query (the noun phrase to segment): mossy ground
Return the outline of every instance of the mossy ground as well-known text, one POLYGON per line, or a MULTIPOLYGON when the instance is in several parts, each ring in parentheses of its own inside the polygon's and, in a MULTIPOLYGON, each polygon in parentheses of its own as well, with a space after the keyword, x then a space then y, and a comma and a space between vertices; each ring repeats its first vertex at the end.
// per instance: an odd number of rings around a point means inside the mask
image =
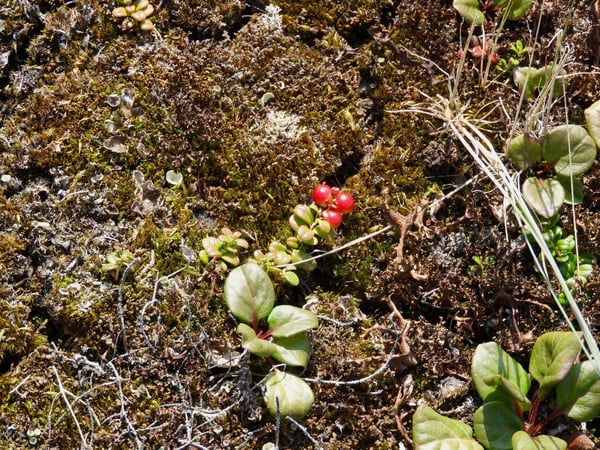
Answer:
MULTIPOLYGON (((0 281, 0 441, 2 448, 259 448, 279 436, 280 448, 312 448, 314 443, 298 428, 284 421, 279 431, 263 405, 258 384, 269 366, 235 358, 241 344, 222 299, 223 272, 183 258, 182 244, 199 252, 202 239, 226 227, 243 232, 253 249, 266 249, 270 241, 289 236, 288 217, 295 204, 308 201, 312 186, 322 181, 345 187, 357 199, 357 208, 337 234, 335 246, 386 224, 386 207, 408 216, 423 201, 431 202, 479 173, 467 155, 438 121, 421 115, 389 112, 447 93, 446 79, 433 63, 451 73, 467 29, 449 2, 434 0, 402 2, 281 1, 281 14, 265 13, 266 2, 179 0, 162 2, 152 19, 161 35, 123 30, 111 16, 112 1, 32 2, 11 0, 0 11, 0 281), (109 254, 133 255, 116 270, 102 271, 109 254), (164 179, 169 169, 183 173, 183 185, 173 188, 164 179), (148 184, 134 180, 137 170, 148 184)), ((315 380, 351 381, 367 377, 390 360, 388 368, 362 384, 312 383, 317 401, 301 426, 326 448, 387 449, 409 444, 411 413, 423 400, 447 410, 470 403, 469 361, 476 344, 494 339, 522 360, 539 333, 565 328, 514 226, 506 229, 499 213, 502 200, 483 177, 430 212, 407 231, 400 259, 398 229, 326 258, 295 288, 278 286, 279 301, 309 306, 324 319, 313 335, 313 356, 302 376, 315 380), (478 267, 473 255, 487 262, 478 267)), ((582 121, 581 111, 598 98, 598 18, 579 1, 563 44, 572 46, 568 99, 552 111, 551 122, 582 121)), ((519 104, 510 75, 492 70, 494 81, 481 88, 482 73, 476 60, 468 58, 461 86, 462 98, 475 118, 492 111, 484 128, 500 149, 519 104)), ((598 255, 600 171, 597 164, 584 178, 586 201, 577 211, 581 249, 598 255)), ((553 59, 552 39, 567 19, 566 6, 543 10, 536 1, 526 19, 542 26, 534 60, 540 67, 553 59)), ((527 40, 529 34, 525 19, 508 25, 498 40, 501 57, 517 39, 527 40)), ((589 299, 581 304, 593 328, 599 327, 597 274, 586 287, 589 299)))

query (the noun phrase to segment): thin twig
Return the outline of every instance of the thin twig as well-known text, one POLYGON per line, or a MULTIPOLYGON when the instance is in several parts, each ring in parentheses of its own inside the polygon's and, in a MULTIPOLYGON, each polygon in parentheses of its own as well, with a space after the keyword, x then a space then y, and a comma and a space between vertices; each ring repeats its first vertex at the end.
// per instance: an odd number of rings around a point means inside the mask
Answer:
POLYGON ((125 397, 122 390, 121 378, 112 362, 107 363, 107 365, 114 373, 118 391, 120 403, 120 414, 125 423, 127 427, 128 434, 132 436, 135 440, 138 450, 142 450, 144 446, 137 433, 135 428, 128 418, 127 412, 125 408, 125 397))
POLYGON ((17 390, 22 386, 30 379, 32 375, 30 374, 29 374, 10 391, 9 390, 9 395, 15 393, 21 397, 21 398, 25 397, 24 394, 21 393, 17 390))
POLYGON ((291 417, 289 416, 285 416, 285 419, 293 424, 316 446, 317 450, 322 450, 323 448, 322 441, 322 437, 320 438, 321 442, 320 442, 316 440, 311 436, 306 428, 291 417))
POLYGON ((92 448, 87 442, 80 425, 76 415, 68 398, 67 397, 67 393, 74 397, 74 395, 65 389, 62 384, 60 377, 57 370, 55 366, 50 366, 56 379, 59 390, 59 393, 62 398, 64 403, 72 418, 74 422, 81 440, 81 448, 86 450, 92 448))

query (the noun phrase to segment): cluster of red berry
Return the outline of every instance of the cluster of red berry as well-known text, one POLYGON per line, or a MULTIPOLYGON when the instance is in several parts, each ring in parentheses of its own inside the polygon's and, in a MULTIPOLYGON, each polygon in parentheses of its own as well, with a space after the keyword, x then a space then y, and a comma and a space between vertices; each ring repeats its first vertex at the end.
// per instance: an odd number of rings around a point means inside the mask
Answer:
POLYGON ((315 187, 312 193, 312 199, 318 206, 322 208, 320 212, 321 217, 327 221, 333 229, 339 227, 343 220, 342 215, 351 212, 354 206, 354 199, 349 193, 342 191, 336 187, 331 187, 324 183, 315 187))

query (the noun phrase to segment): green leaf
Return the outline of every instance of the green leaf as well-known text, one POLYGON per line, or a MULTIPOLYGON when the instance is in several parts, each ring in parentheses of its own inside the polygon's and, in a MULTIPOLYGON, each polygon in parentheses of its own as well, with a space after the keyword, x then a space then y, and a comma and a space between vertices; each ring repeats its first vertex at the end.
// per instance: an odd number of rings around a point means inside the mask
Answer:
POLYGON ((258 338, 253 329, 244 323, 240 323, 235 331, 242 335, 242 346, 250 352, 258 356, 264 357, 267 356, 273 356, 277 350, 276 346, 271 342, 267 340, 258 338))
POLYGON ((422 405, 418 407, 413 416, 413 430, 414 450, 481 450, 484 448, 472 438, 472 429, 467 425, 460 421, 452 419, 442 416, 426 405, 422 405))
POLYGON ((271 415, 276 417, 278 411, 283 416, 289 416, 298 420, 303 418, 309 411, 314 401, 314 395, 309 385, 300 378, 292 374, 282 371, 276 370, 268 375, 265 384, 265 389, 264 400, 271 415))
POLYGON ((523 134, 510 140, 507 145, 506 152, 515 166, 519 170, 524 170, 530 167, 542 158, 542 145, 529 135, 523 134))
POLYGON ((588 132, 595 142, 596 146, 600 148, 600 99, 590 106, 584 111, 586 126, 588 132))
POLYGON ((578 178, 574 177, 567 177, 558 175, 554 178, 561 184, 565 192, 565 203, 576 205, 582 204, 583 200, 583 184, 578 178))
POLYGON ((581 348, 579 337, 574 332, 548 332, 539 337, 531 351, 529 370, 533 378, 539 383, 540 389, 540 399, 544 399, 550 390, 560 382, 567 374, 575 362, 580 352, 581 348))
POLYGON ((485 17, 484 13, 480 9, 478 0, 453 0, 453 6, 459 13, 463 17, 466 22, 470 24, 481 25, 485 22, 485 17))
POLYGON ((557 180, 553 179, 540 180, 534 176, 525 180, 522 186, 522 192, 525 199, 529 206, 540 216, 547 219, 551 218, 559 211, 563 204, 565 199, 565 192, 562 186, 557 180))
POLYGON ((267 317, 273 308, 275 301, 275 294, 273 285, 269 277, 259 265, 248 263, 232 270, 227 277, 224 286, 224 295, 226 303, 233 315, 241 321, 249 323, 267 317))
POLYGON ((273 309, 267 320, 269 325, 272 337, 289 337, 306 331, 310 329, 318 327, 318 318, 313 312, 289 305, 280 305, 273 309))
POLYGON ((298 286, 300 282, 298 275, 294 272, 290 270, 284 270, 283 272, 283 276, 287 283, 292 286, 298 286))
POLYGON ((532 437, 524 431, 517 431, 512 437, 512 448, 515 450, 567 450, 567 443, 561 439, 553 436, 543 435, 532 437))
MULTIPOLYGON (((516 85, 518 86, 519 90, 524 96, 526 100, 532 100, 540 89, 541 91, 545 85, 553 79, 555 79, 552 89, 552 98, 560 97, 566 91, 566 83, 563 78, 553 78, 554 68, 552 64, 538 69, 531 67, 520 67, 515 69, 513 73, 513 77, 516 85)), ((565 70, 558 72, 557 76, 561 76, 565 74, 565 70)))
POLYGON ((473 426, 476 438, 486 449, 501 450, 512 450, 512 445, 511 438, 514 433, 524 428, 520 418, 513 408, 503 402, 498 401, 486 402, 486 403, 476 411, 473 417, 473 426))
POLYGON ((307 337, 303 334, 298 334, 297 336, 274 338, 273 343, 275 350, 272 355, 276 360, 290 366, 295 366, 306 367, 308 363, 310 355, 310 343, 307 337))
POLYGON ((534 0, 495 0, 494 2, 495 6, 503 7, 507 5, 507 9, 503 13, 508 15, 507 16, 509 20, 517 20, 526 14, 531 5, 534 0))
POLYGON ((556 389, 557 407, 565 407, 565 415, 573 420, 580 422, 590 421, 600 415, 600 377, 595 366, 594 361, 589 360, 574 365, 563 380, 557 385, 556 389))
POLYGON ((584 127, 577 125, 562 125, 552 129, 545 137, 543 145, 543 158, 547 161, 552 162, 558 160, 554 168, 557 173, 564 176, 575 176, 583 174, 590 169, 596 156, 596 146, 594 141, 584 127))
POLYGON ((502 378, 509 380, 522 395, 526 396, 530 387, 530 379, 527 373, 520 364, 509 355, 496 343, 492 342, 478 345, 473 357, 471 369, 471 374, 475 388, 482 399, 485 401, 500 400, 508 404, 513 404, 514 396, 507 392, 506 387, 503 385, 502 378))
POLYGON ((498 385, 501 390, 508 395, 508 397, 512 399, 518 403, 519 407, 522 411, 529 411, 531 406, 531 402, 523 392, 521 392, 520 387, 511 381, 497 374, 498 380, 498 385))

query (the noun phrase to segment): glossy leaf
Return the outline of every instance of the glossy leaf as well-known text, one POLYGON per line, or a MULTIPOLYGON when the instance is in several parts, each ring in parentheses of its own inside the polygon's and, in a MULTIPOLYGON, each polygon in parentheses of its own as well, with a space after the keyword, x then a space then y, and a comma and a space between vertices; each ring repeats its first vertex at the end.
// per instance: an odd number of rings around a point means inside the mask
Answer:
POLYGON ((277 417, 278 410, 282 417, 289 416, 298 420, 303 418, 309 411, 314 401, 314 396, 312 391, 308 384, 300 378, 292 374, 285 372, 276 370, 269 374, 265 382, 265 390, 264 399, 271 416, 277 417))
POLYGON ((547 161, 552 162, 558 160, 554 168, 557 173, 564 176, 577 176, 582 174, 590 169, 596 156, 596 146, 594 141, 588 133, 585 128, 578 125, 563 125, 554 128, 546 135, 543 145, 543 158, 547 161))
POLYGON ((290 366, 306 367, 310 357, 310 343, 307 337, 303 334, 299 334, 294 336, 283 338, 274 338, 272 342, 276 350, 271 355, 278 361, 290 366))
POLYGON ((277 352, 277 347, 271 342, 267 340, 258 338, 256 334, 252 328, 244 323, 240 323, 235 331, 242 335, 242 346, 250 352, 258 356, 272 356, 277 352))
POLYGON ((473 357, 471 369, 471 374, 474 385, 480 397, 485 401, 500 400, 512 405, 513 401, 513 396, 507 392, 498 375, 513 383, 516 388, 525 397, 530 389, 530 380, 527 373, 520 364, 509 355, 496 343, 491 342, 478 345, 473 357))
POLYGON ((531 402, 523 392, 522 393, 520 387, 513 382, 497 374, 498 379, 499 393, 497 395, 501 396, 501 398, 505 398, 500 392, 504 392, 508 397, 518 403, 519 407, 522 411, 528 411, 531 406, 531 402))
POLYGON ((584 111, 586 126, 588 132, 595 142, 596 146, 600 148, 600 99, 590 106, 584 111))
POLYGON ((463 17, 466 22, 470 24, 481 25, 485 22, 485 17, 484 13, 480 9, 478 0, 453 0, 453 6, 459 13, 463 17))
POLYGON ((524 170, 530 167, 541 159, 542 155, 542 145, 529 135, 522 134, 522 135, 517 136, 509 141, 506 150, 507 155, 509 156, 512 162, 518 170, 524 170))
POLYGON ((544 399, 550 390, 554 388, 567 374, 575 362, 580 352, 581 348, 579 337, 574 332, 548 332, 539 337, 534 346, 531 353, 529 371, 533 378, 539 383, 540 391, 540 399, 544 399))
POLYGON ((524 431, 517 431, 512 437, 512 448, 515 450, 567 450, 567 443, 561 439, 553 436, 543 435, 532 437, 524 431))
POLYGON ((584 194, 583 189, 583 185, 581 181, 576 177, 572 177, 556 176, 555 179, 560 183, 563 188, 565 192, 565 203, 576 205, 582 204, 584 194))
POLYGON ((525 180, 522 186, 522 193, 528 205, 541 217, 548 219, 554 216, 561 208, 565 200, 565 192, 562 186, 557 180, 553 179, 540 180, 534 176, 525 180))
POLYGON ((301 333, 318 326, 318 318, 313 312, 300 308, 289 305, 279 305, 273 309, 267 320, 271 331, 271 335, 275 337, 289 337, 301 333))
POLYGON ((563 380, 556 386, 556 393, 557 405, 560 407, 565 407, 565 415, 573 420, 580 422, 590 421, 600 415, 600 377, 593 361, 588 360, 574 365, 563 380))
POLYGON ((235 317, 244 322, 251 323, 255 320, 259 320, 267 317, 272 310, 275 302, 275 293, 273 285, 269 277, 259 265, 248 263, 234 269, 229 274, 226 279, 224 287, 224 296, 227 306, 235 317))
POLYGON ((512 450, 512 445, 511 438, 514 433, 524 428, 520 418, 513 408, 504 402, 496 401, 486 403, 476 411, 473 417, 473 426, 476 438, 486 449, 501 450, 512 450))
POLYGON ((442 416, 426 405, 422 405, 418 407, 413 416, 413 437, 415 450, 481 450, 484 448, 472 438, 473 432, 469 426, 460 421, 452 419, 442 416))

